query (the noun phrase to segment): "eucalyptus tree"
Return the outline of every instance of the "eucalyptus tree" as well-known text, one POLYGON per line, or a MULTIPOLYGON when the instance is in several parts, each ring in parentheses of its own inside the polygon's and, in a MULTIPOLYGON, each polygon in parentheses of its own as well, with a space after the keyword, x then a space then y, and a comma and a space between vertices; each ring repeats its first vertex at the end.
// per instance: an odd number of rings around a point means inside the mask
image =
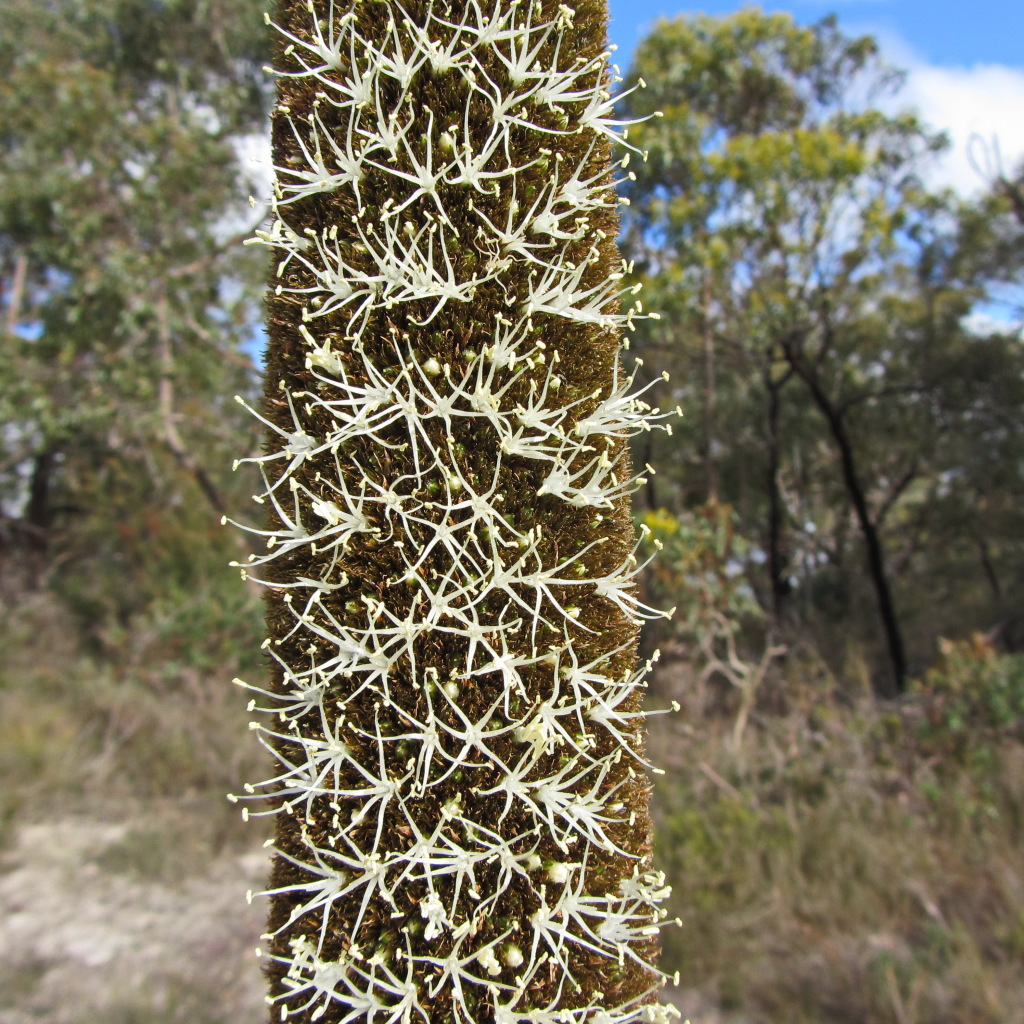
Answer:
POLYGON ((639 566, 628 497, 642 483, 629 469, 628 437, 664 423, 631 389, 633 374, 620 366, 621 335, 639 311, 622 307, 624 267, 616 251, 616 181, 634 153, 610 157, 616 128, 602 3, 587 0, 575 9, 549 0, 356 0, 281 0, 269 21, 277 35, 273 224, 256 236, 272 251, 266 379, 264 453, 246 459, 260 472, 267 523, 242 575, 266 584, 270 684, 251 684, 258 736, 275 756, 275 774, 239 795, 246 812, 276 818, 265 963, 274 1013, 283 1020, 471 1022, 664 1022, 673 1011, 654 1002, 663 976, 654 966, 665 878, 652 870, 642 699, 645 669, 635 667, 638 624, 659 613, 640 604, 633 582, 639 566))
MULTIPOLYGON (((899 85, 899 76, 881 62, 873 39, 843 37, 832 18, 804 28, 788 17, 747 10, 728 18, 685 18, 660 23, 639 48, 632 74, 650 87, 629 97, 624 108, 633 117, 663 108, 666 117, 637 127, 634 139, 651 154, 629 186, 628 246, 666 318, 644 329, 644 347, 681 362, 682 398, 692 416, 687 451, 702 451, 700 473, 689 475, 685 491, 736 503, 751 535, 758 536, 767 561, 766 600, 780 620, 791 610, 794 582, 808 592, 823 570, 850 562, 849 525, 857 534, 889 663, 879 687, 901 687, 909 669, 885 532, 896 508, 926 470, 933 408, 914 399, 929 389, 927 366, 938 342, 919 316, 937 235, 951 232, 957 210, 950 197, 928 193, 920 173, 945 140, 927 131, 912 114, 884 115, 875 104, 899 85)), ((931 321, 949 344, 979 291, 973 284, 942 279, 943 316, 931 321)))
POLYGON ((257 217, 245 204, 247 167, 239 143, 260 128, 268 100, 260 71, 265 43, 246 0, 4 0, 0 53, 0 283, 2 298, 0 397, 0 495, 3 538, 11 559, 30 552, 36 577, 46 577, 59 566, 64 592, 82 588, 124 609, 139 600, 133 569, 149 558, 177 577, 187 566, 224 485, 227 453, 245 419, 223 394, 244 386, 252 368, 241 347, 257 326, 261 262, 232 242, 231 235, 249 232, 257 217), (117 579, 105 568, 117 564, 117 579))

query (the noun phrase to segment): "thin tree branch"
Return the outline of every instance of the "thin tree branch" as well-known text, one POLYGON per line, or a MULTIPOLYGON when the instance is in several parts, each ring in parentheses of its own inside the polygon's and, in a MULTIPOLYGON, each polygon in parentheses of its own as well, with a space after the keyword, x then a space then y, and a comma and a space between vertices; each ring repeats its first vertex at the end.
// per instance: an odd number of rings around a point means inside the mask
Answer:
POLYGON ((173 354, 171 333, 169 325, 166 295, 161 294, 157 302, 157 314, 161 372, 158 395, 160 412, 166 444, 179 463, 192 474, 204 495, 220 516, 226 514, 226 507, 217 488, 205 470, 193 457, 184 444, 176 427, 174 408, 173 375, 173 354))
POLYGON ((19 254, 15 261, 14 271, 7 303, 5 322, 5 330, 8 335, 13 335, 17 326, 27 273, 28 260, 24 254, 19 254))

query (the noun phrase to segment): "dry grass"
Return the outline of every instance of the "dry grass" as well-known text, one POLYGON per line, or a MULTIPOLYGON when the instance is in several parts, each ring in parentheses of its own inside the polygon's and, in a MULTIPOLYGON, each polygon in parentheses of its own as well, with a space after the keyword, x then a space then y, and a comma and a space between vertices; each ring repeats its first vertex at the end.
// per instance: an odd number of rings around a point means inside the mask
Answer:
MULTIPOLYGON (((651 754, 668 772, 657 786, 658 857, 674 888, 672 911, 684 925, 665 931, 665 968, 682 972, 677 1002, 702 1024, 1024 1024, 1024 749, 1019 731, 956 718, 938 698, 923 694, 881 708, 859 689, 852 697, 816 667, 789 663, 786 679, 768 683, 738 746, 734 743, 735 695, 696 694, 676 666, 662 673, 657 686, 686 704, 682 715, 652 719, 651 754)), ((260 847, 259 826, 243 826, 223 795, 261 771, 259 750, 246 733, 245 695, 229 684, 235 674, 259 674, 259 662, 240 663, 259 647, 259 606, 225 607, 219 594, 196 594, 186 610, 171 608, 87 643, 52 600, 36 599, 10 613, 0 628, 0 840, 7 843, 8 870, 32 824, 85 820, 117 832, 35 889, 67 884, 69 901, 91 891, 96 915, 130 919, 138 894, 161 892, 165 956, 135 965, 132 983, 118 992, 105 980, 77 1017, 62 996, 68 981, 45 955, 31 952, 3 964, 1 1024, 84 1024, 87 1019, 168 1024, 226 1021, 248 1003, 217 998, 226 981, 259 984, 255 965, 242 960, 252 936, 221 934, 217 951, 202 954, 205 981, 190 989, 196 926, 185 912, 195 891, 211 906, 244 905, 236 862, 260 847)), ((40 912, 39 950, 70 940, 74 917, 40 912)))
POLYGON ((243 741, 247 719, 244 697, 230 680, 243 671, 261 671, 258 655, 260 610, 255 600, 239 607, 232 629, 215 620, 205 635, 202 624, 202 604, 215 605, 218 594, 197 595, 186 617, 171 611, 156 612, 123 631, 83 639, 80 628, 52 598, 39 594, 8 612, 0 630, 0 768, 6 783, 0 796, 0 814, 4 823, 44 801, 51 812, 61 806, 112 805, 120 801, 163 796, 188 799, 237 787, 259 758, 257 745, 243 741))
MULTIPOLYGON (((926 694, 885 709, 868 699, 840 700, 830 694, 801 692, 790 682, 789 706, 783 713, 761 714, 738 750, 731 741, 732 723, 728 715, 683 716, 658 726, 650 746, 669 776, 656 793, 659 860, 674 886, 673 908, 683 925, 666 933, 665 964, 681 971, 683 987, 700 990, 720 1008, 766 1024, 1015 1024, 1024 1021, 1024 748, 1012 730, 977 734, 975 754, 964 763, 934 756, 926 723, 926 694)), ((673 690, 673 679, 662 677, 661 689, 673 690)))

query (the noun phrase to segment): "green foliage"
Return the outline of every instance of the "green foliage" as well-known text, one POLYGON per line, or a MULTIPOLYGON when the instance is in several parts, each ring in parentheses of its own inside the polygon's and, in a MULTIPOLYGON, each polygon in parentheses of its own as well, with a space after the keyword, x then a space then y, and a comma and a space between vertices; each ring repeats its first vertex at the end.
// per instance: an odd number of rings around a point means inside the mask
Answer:
POLYGON ((195 506, 220 502, 238 436, 249 430, 230 395, 253 388, 252 363, 242 350, 258 323, 257 288, 263 261, 236 245, 233 236, 256 218, 245 206, 245 177, 239 155, 239 140, 259 127, 265 101, 258 83, 264 37, 245 0, 194 0, 170 4, 153 0, 8 0, 0 58, 0 283, 5 302, 0 351, 6 369, 0 389, 0 418, 8 425, 0 439, 0 537, 8 581, 50 582, 71 592, 88 616, 110 609, 122 616, 150 599, 162 568, 193 565, 197 536, 205 531, 195 506), (159 544, 163 567, 152 558, 159 544))
POLYGON ((737 516, 730 506, 708 505, 676 515, 663 508, 647 512, 640 517, 641 527, 649 531, 645 548, 660 551, 648 573, 647 585, 657 606, 678 602, 675 615, 665 629, 677 633, 692 634, 704 628, 713 616, 723 616, 739 625, 746 619, 762 620, 764 616, 742 570, 749 555, 749 542, 736 531, 737 516))
POLYGON ((974 634, 969 640, 958 642, 944 641, 940 642, 941 658, 927 673, 917 689, 931 699, 927 717, 929 731, 927 737, 928 746, 945 755, 951 754, 950 744, 962 755, 966 745, 977 742, 979 735, 1017 733, 1024 721, 1024 655, 1000 656, 982 635, 974 634))
POLYGON ((1020 513, 1020 431, 1012 428, 1022 400, 1021 348, 1009 334, 980 337, 965 327, 971 309, 1020 276, 1020 261, 1010 255, 1020 230, 1015 179, 999 177, 990 195, 975 207, 923 187, 923 171, 947 143, 911 113, 883 114, 878 101, 897 90, 902 76, 882 62, 873 39, 845 37, 832 18, 804 27, 788 16, 747 9, 726 18, 695 16, 660 22, 638 49, 630 75, 649 86, 629 96, 627 114, 665 113, 635 129, 633 137, 649 158, 632 168, 626 224, 627 242, 650 303, 663 318, 640 329, 639 346, 653 363, 673 368, 673 399, 683 405, 684 421, 672 443, 645 440, 642 458, 666 466, 657 501, 689 510, 714 500, 736 509, 738 531, 763 558, 745 566, 762 605, 791 639, 810 635, 835 666, 851 642, 867 649, 879 689, 925 667, 937 637, 966 627, 989 628, 1019 603, 1024 557, 1020 513))
POLYGON ((918 775, 920 792, 931 802, 938 817, 948 814, 947 805, 952 797, 960 811, 979 825, 1009 813, 1006 828, 1015 828, 1023 837, 1020 807, 1007 808, 999 796, 1000 780, 995 776, 1006 759, 1020 753, 1024 736, 1024 655, 999 655, 981 634, 975 634, 965 642, 940 641, 940 659, 911 690, 911 699, 902 716, 902 767, 910 775, 918 775))

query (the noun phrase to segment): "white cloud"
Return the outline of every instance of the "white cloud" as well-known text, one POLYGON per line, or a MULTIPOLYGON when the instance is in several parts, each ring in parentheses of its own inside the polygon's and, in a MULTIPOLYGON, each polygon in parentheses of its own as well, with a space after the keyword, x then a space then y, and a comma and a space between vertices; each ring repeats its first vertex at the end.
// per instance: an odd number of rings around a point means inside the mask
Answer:
POLYGON ((961 325, 968 333, 982 337, 993 335, 1020 336, 1024 326, 1021 321, 1013 316, 1013 311, 1006 308, 997 308, 992 311, 977 309, 961 319, 961 325))
POLYGON ((236 152, 249 189, 260 203, 269 203, 272 189, 273 175, 270 134, 268 124, 263 132, 255 133, 239 136, 234 140, 236 152))
POLYGON ((895 107, 917 109, 927 127, 947 132, 952 147, 938 162, 929 177, 930 185, 951 187, 964 196, 976 194, 985 188, 985 177, 972 165, 971 155, 989 177, 997 172, 996 151, 1000 154, 1003 173, 1012 173, 1024 158, 1024 68, 993 64, 979 64, 969 67, 939 66, 925 62, 898 36, 876 30, 885 58, 908 72, 906 85, 896 99, 895 107))
POLYGON ((269 127, 267 131, 237 136, 232 139, 238 161, 242 188, 248 191, 256 201, 253 209, 249 208, 251 204, 241 204, 227 209, 216 222, 213 229, 215 237, 222 242, 241 232, 249 230, 259 220, 260 214, 268 212, 272 189, 273 173, 269 127))

